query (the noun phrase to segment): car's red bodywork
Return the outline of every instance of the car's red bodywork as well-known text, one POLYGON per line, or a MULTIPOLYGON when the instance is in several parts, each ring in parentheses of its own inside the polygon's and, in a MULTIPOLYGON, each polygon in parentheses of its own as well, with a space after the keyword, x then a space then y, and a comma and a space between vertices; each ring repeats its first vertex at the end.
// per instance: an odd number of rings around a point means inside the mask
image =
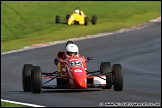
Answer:
MULTIPOLYGON (((100 87, 104 89, 111 89, 113 84, 114 86, 114 90, 117 91, 122 91, 123 87, 123 81, 122 68, 121 64, 113 64, 111 68, 111 66, 110 62, 101 62, 100 67, 100 69, 95 71, 88 71, 87 66, 87 61, 92 60, 92 57, 87 57, 85 60, 85 57, 80 55, 80 54, 73 56, 67 57, 66 52, 64 51, 59 51, 56 56, 59 60, 59 65, 57 65, 57 70, 54 72, 42 72, 40 66, 34 66, 31 64, 24 64, 22 71, 22 74, 23 90, 27 92, 30 91, 34 93, 39 93, 41 92, 41 88, 50 89, 76 89, 96 88, 100 87)), ((66 46, 69 43, 67 42, 66 46)))
POLYGON ((59 58, 60 62, 60 67, 59 67, 60 69, 58 70, 61 70, 60 75, 61 73, 63 77, 67 77, 68 79, 68 84, 69 88, 87 88, 87 74, 86 70, 87 68, 86 64, 86 60, 83 55, 82 57, 80 54, 76 56, 71 56, 67 58, 65 52, 63 51, 59 52, 58 51, 57 57, 59 58))

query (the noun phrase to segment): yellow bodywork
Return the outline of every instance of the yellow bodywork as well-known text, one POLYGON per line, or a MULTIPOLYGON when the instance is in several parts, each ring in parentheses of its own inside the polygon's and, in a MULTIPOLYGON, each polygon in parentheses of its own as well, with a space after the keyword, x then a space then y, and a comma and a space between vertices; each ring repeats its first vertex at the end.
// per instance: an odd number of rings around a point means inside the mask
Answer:
POLYGON ((86 16, 87 15, 84 15, 83 11, 80 11, 80 14, 75 13, 71 14, 70 18, 68 20, 68 25, 74 24, 72 23, 75 21, 79 22, 79 24, 84 25, 84 20, 86 16))

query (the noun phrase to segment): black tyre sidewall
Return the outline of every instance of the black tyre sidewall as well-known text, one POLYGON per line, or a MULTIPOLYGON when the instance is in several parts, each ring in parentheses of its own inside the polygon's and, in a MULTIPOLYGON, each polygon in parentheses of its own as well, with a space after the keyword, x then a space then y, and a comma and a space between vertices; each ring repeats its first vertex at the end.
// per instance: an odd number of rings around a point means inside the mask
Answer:
POLYGON ((32 70, 31 77, 32 75, 32 92, 35 93, 40 93, 41 92, 42 82, 42 77, 41 68, 38 66, 34 66, 32 70))
POLYGON ((69 14, 67 14, 66 17, 66 23, 68 23, 68 21, 71 15, 69 14))
POLYGON ((93 14, 92 19, 91 21, 94 26, 97 22, 97 17, 98 16, 94 15, 93 14))
POLYGON ((32 64, 24 64, 22 71, 22 82, 23 90, 26 92, 30 92, 31 90, 31 73, 33 66, 32 64))
POLYGON ((114 64, 113 67, 114 80, 113 78, 114 82, 114 90, 117 91, 122 91, 123 87, 123 76, 121 64, 114 64))
POLYGON ((84 25, 87 26, 88 24, 88 17, 85 17, 84 21, 84 25))
POLYGON ((55 21, 56 24, 60 23, 60 16, 57 15, 55 21))
POLYGON ((108 73, 111 72, 111 66, 110 62, 101 62, 100 68, 101 72, 102 75, 104 73, 106 76, 106 87, 102 87, 105 89, 111 89, 112 85, 112 73, 108 73))

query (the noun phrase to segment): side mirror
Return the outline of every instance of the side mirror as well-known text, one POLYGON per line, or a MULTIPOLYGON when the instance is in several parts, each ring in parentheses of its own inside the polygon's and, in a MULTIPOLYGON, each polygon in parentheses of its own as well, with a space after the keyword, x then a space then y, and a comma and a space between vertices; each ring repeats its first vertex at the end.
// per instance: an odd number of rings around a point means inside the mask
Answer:
POLYGON ((54 63, 56 66, 59 61, 59 59, 57 58, 54 59, 54 63))
POLYGON ((87 61, 92 60, 94 59, 91 57, 87 57, 87 61))

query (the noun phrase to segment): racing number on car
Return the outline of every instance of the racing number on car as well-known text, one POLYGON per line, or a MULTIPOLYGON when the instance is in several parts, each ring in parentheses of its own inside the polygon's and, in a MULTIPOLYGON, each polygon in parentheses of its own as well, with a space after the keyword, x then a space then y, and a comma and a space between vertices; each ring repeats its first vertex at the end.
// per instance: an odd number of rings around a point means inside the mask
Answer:
POLYGON ((70 65, 71 67, 75 65, 79 66, 83 66, 83 64, 79 61, 73 61, 75 62, 70 62, 70 65))

